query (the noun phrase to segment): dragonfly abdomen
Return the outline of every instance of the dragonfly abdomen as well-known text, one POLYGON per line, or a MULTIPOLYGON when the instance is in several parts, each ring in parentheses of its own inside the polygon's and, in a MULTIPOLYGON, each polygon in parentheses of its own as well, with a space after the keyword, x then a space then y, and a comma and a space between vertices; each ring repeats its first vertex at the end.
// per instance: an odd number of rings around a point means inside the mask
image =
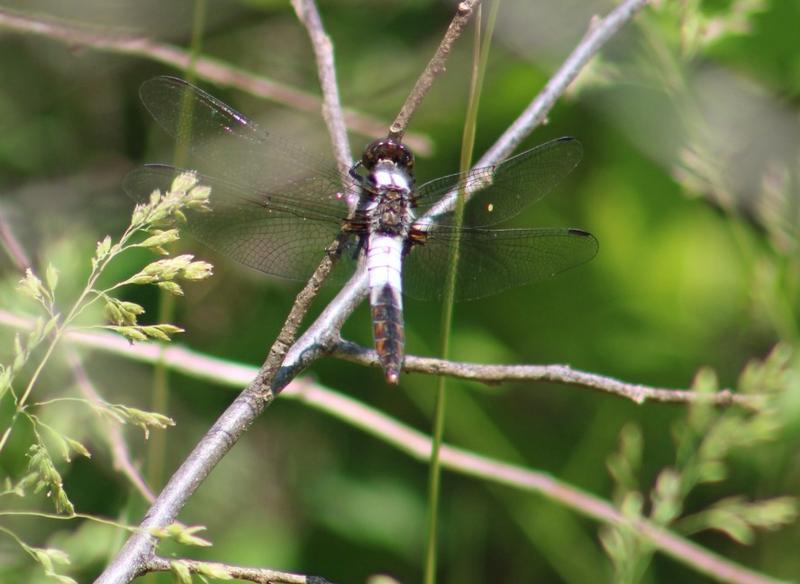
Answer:
POLYGON ((393 384, 398 384, 404 353, 404 331, 401 288, 401 267, 403 243, 401 237, 377 233, 369 237, 367 264, 369 275, 370 299, 373 327, 374 345, 387 382, 393 384))

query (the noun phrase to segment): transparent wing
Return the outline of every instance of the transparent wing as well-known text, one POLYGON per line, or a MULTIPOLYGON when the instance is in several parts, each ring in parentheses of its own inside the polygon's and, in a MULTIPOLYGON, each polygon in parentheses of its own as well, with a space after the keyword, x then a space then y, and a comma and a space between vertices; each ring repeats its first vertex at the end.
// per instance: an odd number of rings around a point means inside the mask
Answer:
POLYGON ((256 192, 291 193, 296 200, 315 201, 319 204, 332 203, 349 183, 343 185, 335 164, 329 160, 321 159, 266 132, 242 114, 200 89, 178 78, 163 76, 145 81, 140 88, 140 96, 146 108, 161 127, 176 140, 179 152, 185 150, 187 159, 181 161, 181 165, 198 170, 208 175, 225 178, 256 192))
POLYGON ((543 144, 508 159, 495 166, 476 169, 468 172, 439 178, 421 185, 417 190, 417 215, 421 216, 430 210, 437 211, 431 219, 440 225, 451 225, 454 220, 452 211, 439 212, 438 202, 445 194, 461 189, 468 193, 472 193, 466 206, 463 225, 475 227, 493 225, 514 217, 524 208, 545 196, 568 174, 576 167, 582 156, 582 147, 579 141, 567 136, 543 144), (485 185, 490 185, 478 192, 472 192, 485 185))
MULTIPOLYGON (((210 204, 212 212, 188 212, 186 230, 195 238, 217 251, 245 265, 272 275, 294 280, 306 280, 323 258, 326 249, 340 231, 347 209, 343 202, 333 211, 326 206, 298 198, 291 189, 278 195, 254 192, 247 187, 219 178, 199 175, 200 183, 211 187, 210 204)), ((185 171, 168 165, 149 165, 131 172, 124 179, 123 186, 127 193, 137 201, 144 201, 154 189, 167 190, 176 175, 185 171)), ((351 249, 345 251, 336 272, 336 281, 343 281, 352 269, 355 252, 351 249)))
MULTIPOLYGON (((457 300, 475 299, 497 293, 510 288, 549 278, 591 260, 597 254, 598 242, 590 233, 577 229, 553 228, 521 229, 492 229, 464 228, 460 230, 459 255, 455 296, 457 300)), ((424 300, 438 299, 442 297, 450 262, 450 246, 457 234, 454 228, 442 226, 431 232, 426 243, 413 247, 404 263, 404 290, 409 296, 424 300)))

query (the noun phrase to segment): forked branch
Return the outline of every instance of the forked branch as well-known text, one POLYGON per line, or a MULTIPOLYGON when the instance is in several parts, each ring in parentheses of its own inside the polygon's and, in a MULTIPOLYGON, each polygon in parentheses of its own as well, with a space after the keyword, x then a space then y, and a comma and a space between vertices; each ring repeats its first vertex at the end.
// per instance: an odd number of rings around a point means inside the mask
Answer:
POLYGON ((322 113, 330 135, 340 174, 345 178, 353 162, 348 140, 347 131, 340 100, 334 62, 334 55, 332 43, 329 36, 324 31, 320 15, 314 2, 307 0, 292 0, 292 4, 299 19, 306 28, 313 48, 317 64, 319 79, 323 95, 322 113))
POLYGON ((405 135, 406 129, 413 113, 420 104, 434 82, 445 70, 445 65, 453 45, 459 37, 473 15, 475 8, 480 4, 480 0, 464 0, 458 4, 457 11, 448 28, 434 55, 417 81, 390 128, 390 136, 398 139, 402 138, 411 147, 411 143, 405 135))
MULTIPOLYGON (((718 406, 736 405, 750 409, 758 408, 768 398, 767 394, 740 394, 726 388, 715 393, 705 394, 685 389, 669 389, 631 383, 558 364, 542 365, 487 365, 457 362, 426 357, 406 355, 405 371, 448 376, 491 384, 513 381, 545 382, 568 385, 578 388, 606 393, 627 399, 639 404, 649 401, 684 404, 707 403, 718 406)), ((257 375, 256 368, 197 353, 181 346, 172 345, 164 347, 153 344, 132 344, 112 333, 72 331, 65 336, 68 341, 84 348, 103 351, 146 363, 155 363, 161 354, 169 367, 180 373, 229 386, 246 384, 257 375)), ((379 366, 374 351, 355 344, 335 339, 327 342, 320 338, 320 344, 327 344, 332 347, 327 353, 331 356, 368 366, 379 366)), ((0 309, 0 325, 25 330, 32 329, 33 322, 0 309)), ((323 352, 314 352, 314 358, 322 356, 323 352)))
MULTIPOLYGON (((489 365, 459 362, 427 357, 408 355, 404 362, 404 371, 448 376, 491 384, 514 381, 553 382, 593 390, 629 399, 639 404, 649 401, 686 404, 695 403, 706 403, 720 406, 737 405, 753 409, 764 403, 766 396, 745 394, 739 394, 727 389, 712 393, 700 393, 688 390, 661 388, 624 382, 610 377, 574 369, 567 365, 556 364, 548 365, 489 365)), ((376 367, 380 366, 375 351, 347 341, 339 341, 332 350, 331 355, 359 364, 376 367)))
POLYGON ((234 579, 262 584, 330 584, 328 580, 317 576, 311 576, 268 569, 243 567, 215 562, 204 562, 187 559, 171 559, 155 556, 144 566, 146 572, 164 572, 173 571, 176 563, 182 565, 188 573, 209 576, 225 577, 225 579, 234 579))
MULTIPOLYGON (((445 445, 442 450, 442 463, 450 470, 492 483, 502 484, 528 492, 541 494, 581 514, 605 523, 624 524, 626 520, 612 504, 542 472, 510 464, 461 449, 445 445)), ((326 388, 307 379, 295 379, 282 393, 287 398, 300 400, 308 406, 332 416, 394 447, 422 463, 428 460, 431 445, 429 437, 373 408, 350 397, 326 388)), ((236 389, 254 377, 256 368, 205 355, 177 346, 162 347, 154 344, 131 344, 119 337, 108 333, 73 331, 64 336, 67 342, 88 349, 107 352, 152 365, 160 359, 174 371, 196 378, 236 389)), ((732 582, 747 584, 769 583, 774 581, 713 553, 671 532, 646 521, 639 521, 631 527, 663 552, 703 573, 732 582)), ((33 322, 0 310, 0 324, 29 330, 33 322)), ((142 568, 168 569, 160 558, 154 556, 142 564, 142 568)))
MULTIPOLYGON (((216 465, 279 392, 305 367, 335 344, 340 326, 363 298, 366 290, 366 274, 362 269, 348 283, 300 338, 294 340, 302 318, 326 271, 330 269, 326 259, 301 293, 267 359, 255 378, 220 417, 172 477, 149 511, 139 530, 133 535, 97 581, 103 584, 128 582, 143 571, 154 556, 155 539, 149 534, 148 528, 165 526, 172 522, 193 493, 216 465)), ((567 78, 572 79, 612 34, 644 4, 644 0, 627 0, 593 28, 576 50, 581 52, 582 58, 570 58, 561 70, 569 69, 567 78)), ((558 87, 563 92, 567 84, 548 85, 550 92, 541 109, 545 113, 554 103, 558 87)), ((408 118, 417 106, 417 102, 410 106, 404 121, 399 122, 398 131, 402 133, 408 118)), ((531 130, 535 124, 526 124, 516 131, 515 136, 521 139, 522 134, 531 130)), ((476 2, 465 2, 459 7, 470 10, 476 2)), ((467 18, 468 14, 459 12, 456 18, 467 18)), ((420 80, 422 86, 430 82, 420 80)), ((433 65, 434 71, 442 65, 433 65)), ((199 61, 196 68, 201 71, 199 61)))

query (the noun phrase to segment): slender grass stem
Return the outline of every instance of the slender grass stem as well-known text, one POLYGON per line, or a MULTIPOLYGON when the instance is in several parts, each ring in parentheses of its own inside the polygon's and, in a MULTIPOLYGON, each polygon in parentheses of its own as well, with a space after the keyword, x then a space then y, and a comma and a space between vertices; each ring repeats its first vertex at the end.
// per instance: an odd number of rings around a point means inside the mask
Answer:
MULTIPOLYGON (((424 580, 426 584, 434 584, 436 580, 438 507, 440 498, 441 470, 440 454, 443 437, 446 414, 447 378, 442 376, 438 378, 433 424, 428 493, 429 502, 428 519, 428 536, 426 552, 424 580)), ((496 0, 491 7, 485 37, 481 34, 482 12, 480 5, 475 18, 475 30, 473 60, 473 66, 461 153, 460 168, 463 173, 470 168, 474 147, 480 96, 488 55, 491 37, 500 0, 496 0)), ((442 308, 442 332, 440 353, 443 359, 449 358, 451 331, 459 255, 459 242, 457 238, 451 246, 445 296, 442 308)), ((459 192, 455 209, 455 225, 460 226, 463 222, 465 199, 465 193, 459 192)))

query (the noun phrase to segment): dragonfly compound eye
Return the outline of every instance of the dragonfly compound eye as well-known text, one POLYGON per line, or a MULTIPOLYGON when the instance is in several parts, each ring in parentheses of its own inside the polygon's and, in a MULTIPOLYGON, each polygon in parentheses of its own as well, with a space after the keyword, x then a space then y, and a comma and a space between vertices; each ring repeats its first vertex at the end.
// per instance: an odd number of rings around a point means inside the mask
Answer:
POLYGON ((397 165, 412 170, 414 162, 414 156, 410 149, 399 141, 389 138, 384 138, 371 142, 365 149, 362 159, 362 163, 366 168, 371 170, 379 160, 389 160, 393 162, 397 165))

